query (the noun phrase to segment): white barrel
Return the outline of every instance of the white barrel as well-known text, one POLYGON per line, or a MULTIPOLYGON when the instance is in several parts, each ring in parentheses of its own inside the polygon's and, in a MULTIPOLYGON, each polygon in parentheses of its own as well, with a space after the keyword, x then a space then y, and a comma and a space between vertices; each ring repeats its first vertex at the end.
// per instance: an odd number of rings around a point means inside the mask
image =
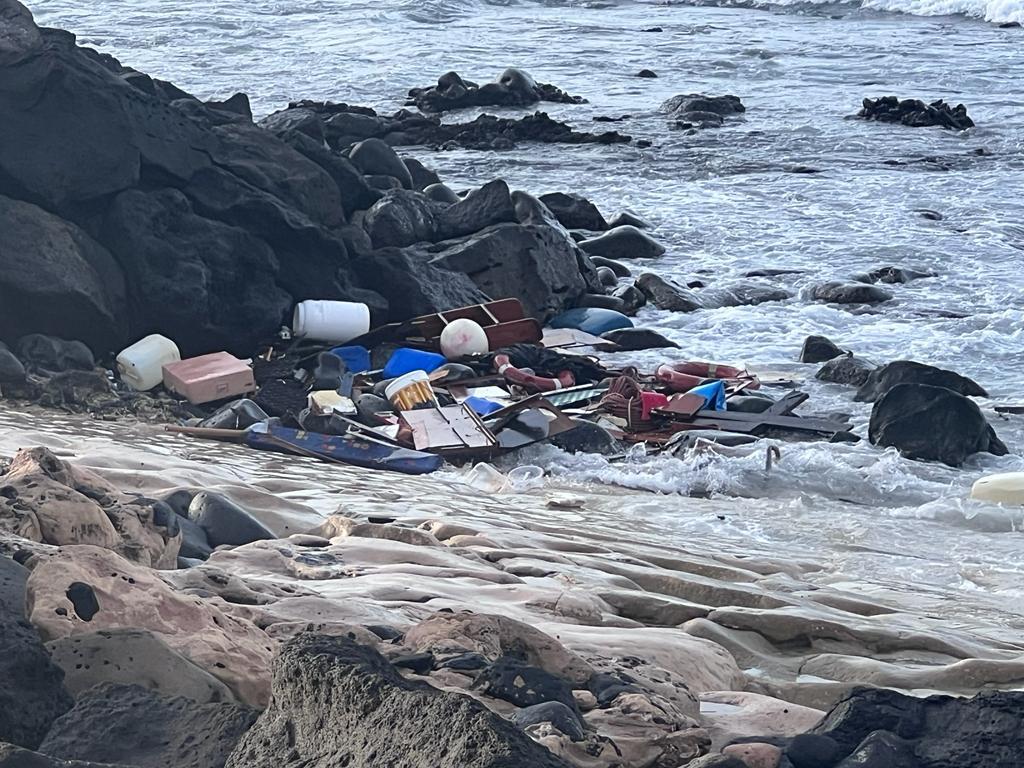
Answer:
POLYGON ((975 499, 1009 505, 1024 505, 1024 472, 1012 472, 987 476, 980 479, 974 483, 970 496, 975 499))
POLYGON ((296 336, 331 343, 344 343, 363 335, 370 330, 370 315, 368 306, 364 303, 322 300, 307 300, 297 304, 293 316, 293 331, 296 336))
POLYGON ((116 358, 116 362, 120 379, 137 391, 148 391, 163 382, 162 368, 166 364, 181 361, 180 351, 173 341, 159 334, 152 334, 140 340, 123 350, 116 358))
POLYGON ((457 360, 469 355, 478 354, 486 354, 489 350, 489 341, 483 328, 476 322, 469 319, 464 318, 454 320, 443 329, 439 341, 442 354, 449 360, 457 360))

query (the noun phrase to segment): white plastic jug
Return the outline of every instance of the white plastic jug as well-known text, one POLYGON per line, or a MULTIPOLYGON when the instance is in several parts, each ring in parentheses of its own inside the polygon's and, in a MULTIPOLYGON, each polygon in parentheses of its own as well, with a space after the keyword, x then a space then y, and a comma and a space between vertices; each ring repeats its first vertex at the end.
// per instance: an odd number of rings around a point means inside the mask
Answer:
POLYGON ((368 306, 362 303, 324 300, 307 300, 297 304, 293 316, 293 331, 296 336, 325 342, 342 344, 363 335, 369 331, 370 323, 370 315, 368 306))
POLYGON ((163 365, 181 360, 180 351, 173 341, 159 334, 152 334, 140 340, 123 350, 115 359, 121 380, 137 391, 148 391, 163 382, 163 365))

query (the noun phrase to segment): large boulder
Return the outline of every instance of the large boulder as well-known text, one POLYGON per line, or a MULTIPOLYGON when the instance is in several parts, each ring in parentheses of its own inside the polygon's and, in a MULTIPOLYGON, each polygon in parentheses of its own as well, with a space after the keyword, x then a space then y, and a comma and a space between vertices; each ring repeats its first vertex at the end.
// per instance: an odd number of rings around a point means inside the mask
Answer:
POLYGON ((274 662, 272 702, 227 761, 228 768, 273 768, 292 763, 329 768, 376 768, 387 765, 422 768, 567 768, 567 764, 533 741, 519 729, 468 696, 440 691, 425 683, 405 680, 380 654, 345 637, 303 634, 284 644, 274 662))
POLYGON ((578 250, 569 239, 553 227, 542 225, 523 225, 508 223, 488 228, 459 242, 441 244, 445 250, 440 250, 432 263, 440 267, 468 275, 482 292, 493 299, 516 297, 521 300, 528 315, 544 321, 587 293, 588 282, 582 273, 578 250))
POLYGON ((358 260, 357 269, 363 284, 379 293, 388 300, 390 308, 388 319, 394 322, 403 321, 413 317, 485 302, 488 298, 468 275, 446 269, 432 262, 434 255, 423 248, 414 246, 403 248, 384 248, 376 250, 358 260))
POLYGON ((869 438, 872 443, 883 447, 894 446, 907 458, 940 461, 951 466, 961 466, 969 455, 980 452, 988 452, 999 456, 1009 453, 975 403, 966 397, 949 389, 922 384, 897 384, 876 401, 872 410, 869 428, 869 438))
POLYGON ((597 207, 590 201, 578 194, 556 192, 543 195, 539 198, 564 227, 571 229, 581 229, 595 231, 602 231, 608 229, 608 223, 597 207))
POLYGON ((1024 750, 1024 732, 1020 727, 1020 713, 1024 703, 1024 693, 1013 691, 985 691, 969 699, 944 696, 915 697, 884 689, 857 688, 839 702, 812 731, 834 739, 843 755, 853 755, 866 751, 894 754, 901 759, 895 762, 848 761, 840 764, 854 766, 897 765, 901 768, 992 768, 1017 765, 1024 750))
MULTIPOLYGON (((30 202, 81 227, 111 253, 125 276, 128 323, 117 307, 119 277, 102 253, 57 220, 42 223, 57 239, 42 239, 16 259, 0 246, 0 291, 24 287, 24 297, 62 295, 68 301, 47 303, 61 307, 21 329, 86 340, 100 351, 116 351, 121 342, 157 330, 173 337, 187 354, 226 348, 248 355, 266 333, 276 331, 290 302, 310 298, 343 299, 367 302, 376 313, 385 310, 383 299, 351 283, 347 249, 333 229, 344 223, 347 213, 374 198, 357 173, 299 140, 286 142, 229 109, 245 109, 241 99, 207 106, 172 86, 121 66, 115 59, 77 46, 71 33, 36 28, 24 7, 8 1, 0 83, 0 195, 30 202), (46 264, 48 268, 28 277, 22 263, 46 264), (174 197, 169 190, 177 190, 189 198, 174 197), (110 299, 101 300, 100 285, 110 299)), ((3 302, 31 321, 33 316, 2 296, 3 302)), ((299 133, 299 123, 286 129, 299 133)))
POLYGON ((120 268, 110 253, 76 225, 48 213, 37 206, 0 195, 0 335, 9 342, 27 333, 48 333, 60 335, 74 328, 75 337, 104 352, 104 346, 124 339, 126 332, 124 281, 120 268))
POLYGON ((437 217, 439 206, 421 193, 408 190, 397 189, 386 192, 383 197, 368 210, 363 220, 363 225, 372 242, 374 248, 401 247, 434 240, 437 232, 437 217))
POLYGON ((0 682, 0 740, 31 749, 37 748, 55 720, 72 706, 72 699, 63 686, 63 672, 52 661, 36 631, 26 620, 26 587, 29 571, 9 558, 0 556, 0 682))
POLYGON ((504 180, 494 180, 470 192, 460 201, 449 206, 437 215, 438 238, 447 239, 467 236, 493 225, 516 221, 515 209, 509 188, 504 180))
POLYGON ((296 150, 327 172, 337 185, 342 207, 349 219, 354 212, 367 209, 379 199, 380 193, 369 186, 361 172, 353 165, 349 159, 324 147, 322 140, 318 141, 302 130, 294 129, 281 134, 281 138, 296 150))
POLYGON ((900 360, 883 365, 871 372, 856 394, 855 400, 863 402, 874 402, 897 384, 923 384, 935 387, 943 387, 965 396, 988 397, 987 392, 973 380, 951 371, 907 360, 900 360))
POLYGON ((253 346, 276 331, 292 304, 292 297, 275 282, 280 265, 270 245, 245 230, 197 215, 186 196, 174 188, 149 192, 130 190, 117 195, 106 216, 103 239, 111 244, 128 277, 133 336, 157 332, 175 340, 184 354, 197 354, 223 349, 246 355, 253 346))
POLYGON ((222 768, 241 737, 256 721, 257 711, 231 702, 200 704, 189 698, 162 696, 141 686, 103 683, 80 695, 73 709, 57 720, 39 749, 43 754, 63 759, 127 764, 141 768, 222 768))

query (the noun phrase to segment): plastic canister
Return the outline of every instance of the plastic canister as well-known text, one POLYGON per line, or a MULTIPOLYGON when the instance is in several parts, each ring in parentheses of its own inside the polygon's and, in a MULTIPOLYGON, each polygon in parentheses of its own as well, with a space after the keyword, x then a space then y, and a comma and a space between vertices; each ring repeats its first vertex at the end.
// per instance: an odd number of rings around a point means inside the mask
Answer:
POLYGON ((394 351, 384 367, 382 374, 385 379, 398 377, 413 371, 424 371, 428 374, 447 362, 444 356, 436 353, 408 348, 399 348, 394 351))
POLYGON ((326 342, 343 343, 368 333, 370 325, 370 315, 368 306, 364 303, 323 300, 306 300, 297 304, 293 314, 293 332, 295 336, 326 342))
POLYGON ((385 395, 394 408, 398 411, 410 410, 426 405, 436 405, 436 400, 427 374, 421 370, 417 370, 405 374, 393 380, 385 389, 385 395))
POLYGON ((176 344, 166 337, 158 334, 153 334, 143 338, 120 352, 116 358, 116 363, 121 380, 137 391, 148 391, 163 382, 163 365, 181 360, 180 352, 176 344))

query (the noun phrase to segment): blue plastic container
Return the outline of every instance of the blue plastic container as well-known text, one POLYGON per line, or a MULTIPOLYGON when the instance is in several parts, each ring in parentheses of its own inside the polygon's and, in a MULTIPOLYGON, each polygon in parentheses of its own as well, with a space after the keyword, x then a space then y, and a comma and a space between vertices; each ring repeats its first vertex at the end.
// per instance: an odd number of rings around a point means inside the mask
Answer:
POLYGON ((395 350, 385 366, 382 374, 384 379, 391 379, 417 370, 421 370, 430 373, 448 361, 444 356, 436 353, 408 348, 400 348, 395 350))
POLYGON ((549 322, 548 327, 555 329, 567 328, 576 329, 597 336, 612 330, 634 327, 631 319, 622 313, 613 310, 602 308, 583 307, 570 310, 556 316, 549 322))
POLYGON ((371 364, 370 353, 367 348, 360 346, 344 346, 331 349, 331 353, 341 358, 344 362, 346 366, 346 370, 351 373, 361 373, 370 370, 371 364))
POLYGON ((496 411, 500 410, 503 406, 498 403, 483 398, 475 397, 469 397, 464 400, 464 404, 470 407, 476 413, 481 416, 486 416, 496 411))
POLYGON ((687 394, 694 394, 702 396, 705 400, 706 407, 710 410, 721 411, 726 410, 726 394, 724 382, 720 380, 714 382, 703 384, 690 390, 687 394))

